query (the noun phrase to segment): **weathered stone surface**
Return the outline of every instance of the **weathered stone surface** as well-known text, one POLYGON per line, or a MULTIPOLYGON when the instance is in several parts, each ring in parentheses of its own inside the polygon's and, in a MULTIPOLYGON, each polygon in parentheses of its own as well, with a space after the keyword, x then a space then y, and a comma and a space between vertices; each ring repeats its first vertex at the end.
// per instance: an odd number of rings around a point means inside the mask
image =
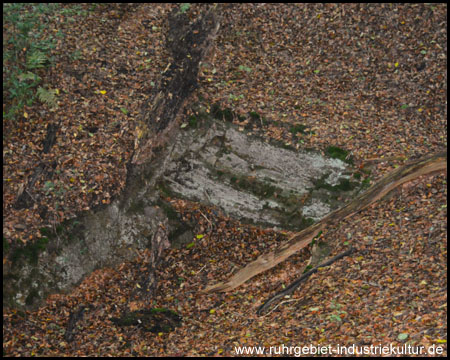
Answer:
POLYGON ((340 160, 323 157, 318 152, 298 151, 278 147, 254 136, 248 136, 232 125, 212 119, 205 132, 204 128, 184 131, 179 134, 172 152, 172 160, 168 165, 164 177, 165 185, 177 196, 217 206, 231 216, 246 222, 297 229, 320 219, 338 206, 337 197, 350 197, 357 189, 351 189, 340 194, 337 187, 343 181, 349 181, 351 174, 349 165, 340 160), (318 187, 319 179, 323 184, 318 187))
POLYGON ((168 236, 172 246, 183 247, 193 239, 192 224, 184 223, 161 197, 159 184, 174 197, 185 198, 218 207, 230 216, 245 222, 281 228, 299 230, 322 218, 327 214, 341 205, 343 200, 354 195, 358 188, 345 191, 338 190, 340 182, 351 177, 349 165, 339 160, 322 157, 318 152, 295 151, 270 144, 255 136, 249 136, 231 124, 208 117, 198 128, 188 128, 181 130, 148 166, 148 171, 141 182, 129 187, 122 197, 113 201, 110 205, 90 212, 77 220, 80 226, 69 228, 50 242, 57 248, 40 251, 36 263, 27 262, 25 258, 19 259, 14 265, 13 272, 18 280, 11 281, 11 287, 6 289, 9 299, 13 293, 13 302, 20 305, 32 305, 51 291, 67 289, 81 281, 83 277, 99 267, 114 266, 135 256, 135 250, 147 248, 160 224, 167 224, 168 236))

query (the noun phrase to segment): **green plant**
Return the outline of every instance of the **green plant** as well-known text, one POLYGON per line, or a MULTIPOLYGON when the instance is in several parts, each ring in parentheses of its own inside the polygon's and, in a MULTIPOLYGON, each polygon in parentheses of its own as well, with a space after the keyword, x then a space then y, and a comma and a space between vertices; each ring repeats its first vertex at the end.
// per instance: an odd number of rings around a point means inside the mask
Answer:
POLYGON ((184 13, 189 10, 190 6, 190 3, 182 3, 180 6, 180 12, 183 13, 184 13))
POLYGON ((339 159, 342 161, 353 165, 353 160, 347 151, 336 146, 328 146, 325 151, 326 155, 330 157, 335 159, 339 159))
MULTIPOLYGON (((47 24, 50 20, 49 15, 54 13, 61 6, 57 4, 36 4, 10 3, 3 5, 3 78, 4 100, 5 104, 3 116, 7 119, 13 119, 19 114, 25 105, 31 105, 37 95, 35 89, 42 80, 37 72, 51 64, 50 52, 55 46, 55 41, 52 36, 47 35, 47 24)), ((46 104, 55 104, 49 94, 40 92, 46 104)))
POLYGON ((50 106, 51 107, 55 107, 57 104, 56 96, 57 92, 57 90, 51 89, 48 90, 42 87, 38 87, 36 94, 40 101, 50 106))
POLYGON ((341 316, 347 313, 346 311, 342 311, 341 309, 342 305, 337 303, 333 300, 330 306, 334 311, 335 309, 334 313, 328 316, 328 319, 332 321, 338 322, 342 322, 342 320, 341 316))

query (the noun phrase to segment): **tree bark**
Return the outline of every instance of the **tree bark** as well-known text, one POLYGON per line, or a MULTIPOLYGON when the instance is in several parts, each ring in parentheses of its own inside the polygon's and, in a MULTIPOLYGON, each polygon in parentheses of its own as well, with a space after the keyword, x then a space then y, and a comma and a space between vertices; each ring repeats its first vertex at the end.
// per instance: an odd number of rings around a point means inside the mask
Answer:
POLYGON ((217 12, 217 7, 213 6, 210 10, 206 12, 191 24, 186 14, 175 8, 169 16, 169 27, 166 37, 166 47, 170 54, 171 60, 157 84, 149 101, 143 106, 136 134, 135 150, 131 163, 135 165, 140 165, 151 159, 154 148, 161 145, 161 139, 165 140, 163 135, 174 125, 177 116, 183 108, 185 103, 197 86, 197 77, 200 64, 207 54, 217 34, 220 24, 219 16, 217 12))
MULTIPOLYGON (((127 188, 136 188, 135 184, 146 177, 147 168, 153 157, 155 149, 163 145, 168 139, 168 135, 175 126, 177 117, 182 111, 186 101, 197 87, 197 78, 200 64, 206 56, 217 34, 220 24, 216 6, 213 6, 191 23, 187 15, 176 8, 169 15, 168 21, 169 25, 166 36, 166 48, 170 54, 171 60, 158 82, 148 102, 143 106, 136 133, 135 150, 128 168, 127 183, 127 188)), ((144 274, 144 278, 141 289, 141 297, 148 298, 152 296, 157 283, 155 270, 164 249, 169 247, 167 218, 165 223, 160 223, 151 241, 151 256, 148 273, 144 274)), ((130 197, 124 196, 125 200, 130 197)))
POLYGON ((345 206, 331 213, 319 222, 294 235, 284 244, 274 251, 267 254, 262 255, 256 260, 239 271, 227 282, 208 286, 202 291, 207 293, 220 291, 223 292, 231 290, 239 286, 251 278, 262 272, 270 269, 286 259, 293 254, 309 245, 314 237, 322 230, 330 226, 338 223, 344 219, 361 211, 377 201, 402 184, 413 180, 421 176, 439 172, 447 169, 447 152, 445 151, 440 153, 423 157, 399 168, 386 175, 369 189, 345 206))

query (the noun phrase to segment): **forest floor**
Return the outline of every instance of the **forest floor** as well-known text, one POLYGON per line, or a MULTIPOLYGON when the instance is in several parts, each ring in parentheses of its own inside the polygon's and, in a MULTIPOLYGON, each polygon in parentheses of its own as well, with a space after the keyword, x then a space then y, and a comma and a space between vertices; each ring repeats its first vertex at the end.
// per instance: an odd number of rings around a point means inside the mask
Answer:
MULTIPOLYGON (((171 202, 182 217, 196 219, 194 245, 182 250, 168 249, 158 272, 159 283, 152 306, 172 308, 183 316, 183 325, 170 333, 152 334, 134 326, 121 328, 110 321, 125 306, 133 307, 128 301, 147 259, 145 253, 115 269, 98 269, 68 294, 53 294, 39 310, 26 312, 3 308, 3 354, 7 356, 110 355, 117 356, 154 355, 236 355, 236 346, 269 346, 379 346, 423 346, 425 350, 439 348, 447 355, 447 199, 446 174, 424 177, 404 185, 398 192, 320 235, 335 246, 330 257, 353 245, 357 252, 312 275, 291 297, 263 317, 256 315, 256 310, 266 299, 298 277, 310 251, 304 251, 228 293, 210 294, 199 293, 208 282, 225 280, 236 270, 287 239, 292 233, 244 225, 200 204, 171 198, 171 202), (69 316, 82 303, 90 306, 77 324, 73 341, 67 341, 64 336, 69 316)), ((279 4, 275 5, 237 4, 223 6, 223 20, 211 57, 201 65, 198 90, 184 112, 188 118, 201 103, 206 109, 214 103, 244 115, 254 111, 261 117, 262 126, 252 130, 260 136, 280 140, 291 146, 323 150, 332 144, 350 152, 356 166, 369 172, 372 183, 408 160, 443 150, 447 145, 447 4, 279 4), (300 124, 309 131, 292 131, 300 124)), ((32 241, 41 235, 40 228, 54 225, 96 205, 109 203, 125 186, 126 166, 133 150, 136 135, 135 120, 159 75, 171 61, 163 48, 165 21, 174 4, 83 5, 47 20, 49 34, 61 33, 53 50, 54 66, 39 73, 51 89, 58 89, 57 108, 37 103, 26 107, 15 121, 4 121, 3 174, 4 243, 32 241), (46 181, 34 184, 35 206, 21 209, 13 206, 37 164, 43 163, 48 167, 46 181), (55 143, 48 154, 41 151, 48 123, 59 124, 55 143)), ((192 5, 184 10, 192 17, 206 5, 192 5)), ((244 127, 247 121, 236 117, 235 122, 244 127)))

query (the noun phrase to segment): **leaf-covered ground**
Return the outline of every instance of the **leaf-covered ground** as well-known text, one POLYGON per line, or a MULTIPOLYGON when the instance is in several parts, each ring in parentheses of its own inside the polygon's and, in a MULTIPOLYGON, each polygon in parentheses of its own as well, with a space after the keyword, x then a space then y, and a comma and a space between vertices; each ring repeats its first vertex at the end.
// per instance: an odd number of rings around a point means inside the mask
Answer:
MULTIPOLYGON (((176 211, 197 223, 194 245, 182 250, 168 250, 158 272, 160 282, 152 306, 173 308, 183 316, 183 326, 168 334, 148 334, 137 327, 119 328, 109 320, 134 303, 131 295, 147 262, 145 253, 118 268, 97 270, 69 294, 55 294, 36 312, 3 311, 3 354, 10 355, 235 355, 235 346, 382 345, 442 346, 446 355, 447 278, 446 175, 435 175, 408 183, 392 196, 322 234, 323 240, 334 244, 333 256, 352 245, 357 252, 318 272, 273 311, 259 318, 254 311, 271 295, 301 275, 301 270, 310 253, 304 251, 229 293, 207 295, 199 293, 209 282, 226 280, 231 273, 284 241, 290 234, 239 224, 213 209, 172 198, 176 211), (68 343, 64 336, 70 313, 81 304, 90 305, 74 331, 74 340, 68 343)), ((447 146, 447 6, 443 4, 316 4, 222 5, 223 21, 212 57, 201 66, 200 87, 191 103, 209 108, 214 102, 239 114, 259 113, 261 124, 251 131, 296 147, 310 147, 322 150, 333 144, 351 152, 356 166, 370 173, 373 182, 408 159, 439 151, 447 146), (294 125, 305 125, 306 133, 291 131, 294 125)), ((33 241, 42 227, 51 226, 97 204, 106 203, 124 188, 127 162, 135 144, 135 127, 141 105, 148 97, 151 89, 170 60, 163 50, 165 19, 174 5, 105 5, 79 14, 61 15, 50 21, 49 33, 60 31, 64 34, 54 50, 55 65, 46 75, 46 81, 59 91, 57 108, 51 111, 43 104, 25 108, 24 117, 4 125, 4 237, 9 241, 33 241), (36 182, 34 189, 35 207, 17 210, 13 206, 26 180, 42 162, 48 169, 46 181, 36 182), (41 153, 48 123, 60 124, 55 144, 48 154, 41 153)), ((191 16, 202 7, 192 5, 188 10, 191 16)), ((246 125, 246 120, 235 118, 235 122, 246 125)), ((195 111, 188 106, 185 114, 195 111)))

